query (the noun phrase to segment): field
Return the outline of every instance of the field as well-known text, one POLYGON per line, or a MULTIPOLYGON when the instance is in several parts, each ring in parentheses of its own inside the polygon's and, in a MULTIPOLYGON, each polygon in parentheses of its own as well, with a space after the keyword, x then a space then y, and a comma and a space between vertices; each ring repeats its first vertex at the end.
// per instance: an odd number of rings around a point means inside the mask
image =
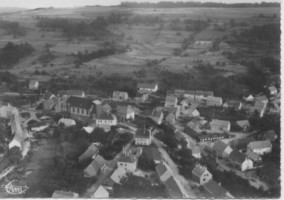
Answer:
MULTIPOLYGON (((69 54, 80 52, 90 52, 98 50, 104 47, 104 41, 96 40, 89 37, 82 37, 75 39, 69 39, 65 37, 58 31, 42 31, 36 25, 37 21, 36 17, 61 18, 71 19, 74 21, 87 20, 92 20, 99 16, 107 17, 112 13, 130 13, 133 15, 157 17, 162 17, 163 20, 171 20, 177 18, 181 20, 190 19, 211 20, 211 23, 224 23, 229 24, 230 18, 239 23, 245 22, 249 28, 254 25, 265 24, 271 21, 265 18, 255 18, 261 13, 265 15, 270 15, 277 14, 278 18, 280 12, 279 8, 244 8, 240 9, 234 8, 188 8, 166 9, 136 9, 113 7, 82 7, 84 8, 64 9, 41 9, 17 11, 9 13, 1 16, 3 20, 18 22, 22 26, 26 28, 27 32, 26 36, 22 36, 14 37, 5 33, 5 31, 1 30, 0 48, 5 46, 9 40, 14 43, 29 42, 36 50, 32 56, 23 59, 13 68, 10 71, 22 78, 32 78, 35 70, 48 72, 48 77, 72 75, 96 75, 101 73, 106 76, 116 74, 133 77, 133 73, 145 68, 150 74, 164 70, 182 73, 192 69, 196 60, 201 59, 206 63, 210 63, 214 65, 217 61, 228 63, 224 66, 214 66, 224 70, 223 74, 226 78, 231 75, 245 73, 247 68, 241 65, 231 65, 227 59, 222 55, 222 51, 232 50, 236 50, 226 44, 218 51, 211 52, 209 48, 195 48, 191 45, 178 56, 172 54, 174 50, 181 47, 183 41, 191 35, 191 31, 171 29, 166 23, 165 28, 159 28, 159 24, 128 24, 110 25, 108 28, 112 33, 118 35, 122 34, 125 36, 120 40, 113 38, 117 45, 128 45, 129 49, 124 53, 109 56, 95 59, 84 63, 77 69, 73 63, 74 59, 69 54), (49 49, 55 57, 46 66, 36 60, 44 51, 46 44, 50 45, 49 49), (158 60, 158 64, 154 66, 147 66, 149 61, 158 60)), ((230 35, 233 29, 229 28, 224 31, 218 31, 208 27, 194 36, 194 40, 207 40, 212 41, 223 38, 230 35)), ((235 27, 234 30, 239 29, 243 27, 235 27)), ((48 80, 46 76, 41 80, 48 80)), ((280 19, 276 18, 275 22, 280 19)))

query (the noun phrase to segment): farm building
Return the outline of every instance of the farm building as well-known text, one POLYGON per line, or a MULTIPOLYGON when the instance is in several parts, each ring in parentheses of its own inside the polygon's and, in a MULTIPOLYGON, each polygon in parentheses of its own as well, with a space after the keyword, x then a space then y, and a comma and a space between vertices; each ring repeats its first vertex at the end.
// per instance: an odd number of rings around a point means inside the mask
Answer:
POLYGON ((39 81, 35 80, 30 80, 29 85, 29 89, 32 90, 38 90, 39 88, 39 81))
POLYGON ((248 158, 248 156, 236 150, 234 150, 230 153, 229 157, 229 161, 230 159, 231 163, 235 165, 239 170, 244 171, 248 170, 253 168, 253 164, 252 160, 248 158))
POLYGON ((141 92, 151 92, 149 93, 153 92, 157 92, 158 90, 158 84, 156 83, 139 83, 138 82, 137 87, 140 93, 141 92))
POLYGON ((230 146, 231 145, 229 145, 225 143, 222 140, 218 140, 214 143, 213 148, 214 152, 218 155, 216 156, 219 156, 223 158, 228 157, 233 150, 230 146))
POLYGON ((117 119, 115 115, 108 113, 104 113, 104 112, 100 114, 96 119, 96 125, 97 127, 102 128, 106 131, 110 131, 111 126, 116 126, 117 124, 117 119))
POLYGON ((133 108, 131 107, 133 106, 127 105, 118 105, 116 110, 117 112, 118 120, 119 118, 122 122, 123 121, 131 119, 134 119, 135 117, 135 113, 133 108))
POLYGON ((220 97, 215 97, 209 96, 211 97, 207 97, 206 100, 206 105, 209 106, 221 106, 222 104, 222 98, 220 97))
POLYGON ((262 141, 254 141, 250 142, 247 146, 247 150, 249 150, 257 154, 262 155, 266 153, 270 153, 272 150, 272 145, 270 141, 271 140, 266 140, 262 141))
POLYGON ((128 100, 128 93, 127 92, 115 91, 114 90, 112 97, 114 101, 124 101, 128 100))
POLYGON ((201 91, 197 90, 195 94, 195 98, 196 100, 200 100, 205 99, 211 96, 212 98, 214 96, 213 91, 201 91))
POLYGON ((225 121, 221 120, 213 119, 210 123, 211 130, 214 131, 224 131, 229 132, 231 127, 231 125, 229 121, 225 121))
POLYGON ((176 107, 177 105, 177 101, 178 103, 177 97, 173 96, 167 96, 165 100, 165 105, 164 105, 166 108, 171 107, 176 107))

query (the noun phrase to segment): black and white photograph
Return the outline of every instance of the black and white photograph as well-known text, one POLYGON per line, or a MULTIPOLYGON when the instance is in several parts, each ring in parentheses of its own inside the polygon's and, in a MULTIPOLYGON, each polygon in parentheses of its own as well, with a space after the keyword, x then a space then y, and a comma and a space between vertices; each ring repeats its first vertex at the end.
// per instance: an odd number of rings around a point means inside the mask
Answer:
POLYGON ((0 0, 0 198, 97 199, 281 199, 281 194, 281 17, 281 0, 0 0))

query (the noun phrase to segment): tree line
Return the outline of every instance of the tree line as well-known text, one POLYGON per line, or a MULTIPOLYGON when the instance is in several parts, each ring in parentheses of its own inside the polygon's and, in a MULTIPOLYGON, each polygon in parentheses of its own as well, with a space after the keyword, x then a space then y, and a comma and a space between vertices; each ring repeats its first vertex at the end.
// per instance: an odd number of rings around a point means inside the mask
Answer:
POLYGON ((280 3, 275 2, 267 3, 269 2, 253 3, 228 3, 208 2, 204 2, 204 3, 196 1, 184 2, 180 1, 176 2, 166 1, 161 1, 157 3, 141 2, 143 3, 133 2, 122 2, 119 7, 136 8, 175 8, 194 7, 212 7, 231 8, 237 8, 256 7, 280 7, 280 3))
POLYGON ((5 30, 8 33, 6 34, 13 35, 14 37, 21 36, 25 36, 26 34, 26 30, 25 28, 20 26, 18 22, 13 22, 2 20, 0 22, 0 28, 5 30))
POLYGON ((32 45, 28 44, 30 43, 25 43, 15 44, 11 42, 9 42, 3 47, 5 48, 0 49, 0 69, 8 69, 12 67, 20 61, 20 59, 21 59, 32 54, 35 50, 32 45))

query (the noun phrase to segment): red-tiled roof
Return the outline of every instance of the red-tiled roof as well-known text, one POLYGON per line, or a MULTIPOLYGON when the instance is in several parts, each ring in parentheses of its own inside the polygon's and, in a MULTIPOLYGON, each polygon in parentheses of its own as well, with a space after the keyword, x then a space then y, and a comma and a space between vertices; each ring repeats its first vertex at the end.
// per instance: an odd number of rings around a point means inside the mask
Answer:
POLYGON ((160 178, 167 170, 168 170, 165 163, 163 161, 159 163, 156 167, 156 171, 158 174, 160 178))
POLYGON ((118 161, 119 162, 129 163, 133 163, 137 161, 136 160, 134 156, 132 154, 128 155, 123 154, 118 161))

